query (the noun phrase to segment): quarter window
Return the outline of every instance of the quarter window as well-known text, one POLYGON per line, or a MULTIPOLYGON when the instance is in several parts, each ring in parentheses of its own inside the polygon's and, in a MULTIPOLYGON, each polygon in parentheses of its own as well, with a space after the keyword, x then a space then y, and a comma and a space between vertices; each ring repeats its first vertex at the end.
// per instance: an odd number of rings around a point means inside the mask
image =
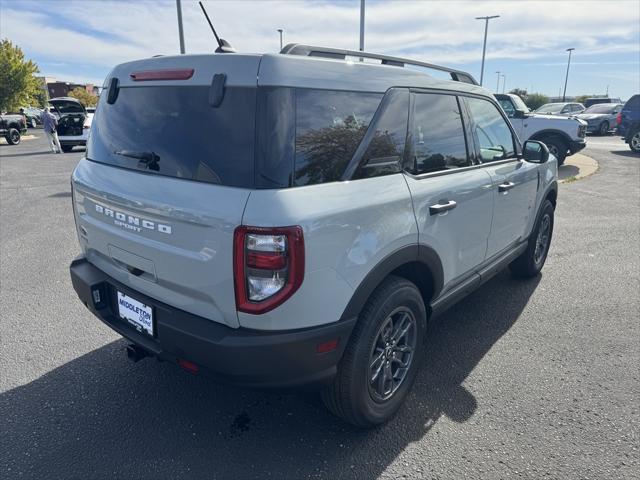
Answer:
POLYGON ((460 108, 456 97, 451 95, 414 93, 413 111, 411 129, 411 153, 412 157, 409 163, 409 170, 416 174, 420 174, 464 167, 470 164, 467 152, 460 108))
POLYGON ((472 130, 476 142, 480 149, 481 158, 483 163, 491 162, 509 158, 515 156, 515 150, 513 138, 511 131, 505 120, 495 105, 488 101, 482 99, 470 97, 466 99, 473 122, 472 130))

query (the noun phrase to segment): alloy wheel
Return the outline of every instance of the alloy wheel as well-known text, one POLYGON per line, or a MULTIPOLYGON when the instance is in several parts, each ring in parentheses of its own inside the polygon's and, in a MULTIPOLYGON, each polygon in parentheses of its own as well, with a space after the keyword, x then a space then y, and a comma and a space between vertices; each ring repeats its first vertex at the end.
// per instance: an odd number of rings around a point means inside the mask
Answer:
POLYGON ((536 265, 539 265, 545 257, 549 244, 551 223, 551 219, 549 214, 545 214, 542 219, 540 225, 538 233, 536 240, 536 244, 534 254, 534 261, 536 265))
POLYGON ((630 145, 633 151, 638 152, 640 152, 640 131, 639 131, 635 133, 631 139, 630 145))

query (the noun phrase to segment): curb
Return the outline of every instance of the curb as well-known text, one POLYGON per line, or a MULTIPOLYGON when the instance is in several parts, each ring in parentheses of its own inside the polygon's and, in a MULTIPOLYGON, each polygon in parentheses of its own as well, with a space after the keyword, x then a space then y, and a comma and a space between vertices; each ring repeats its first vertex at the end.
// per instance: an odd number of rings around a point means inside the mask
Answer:
POLYGON ((558 170, 558 174, 559 178, 558 183, 570 183, 590 176, 597 172, 599 168, 598 162, 592 158, 582 154, 574 154, 573 156, 567 157, 564 164, 558 170))

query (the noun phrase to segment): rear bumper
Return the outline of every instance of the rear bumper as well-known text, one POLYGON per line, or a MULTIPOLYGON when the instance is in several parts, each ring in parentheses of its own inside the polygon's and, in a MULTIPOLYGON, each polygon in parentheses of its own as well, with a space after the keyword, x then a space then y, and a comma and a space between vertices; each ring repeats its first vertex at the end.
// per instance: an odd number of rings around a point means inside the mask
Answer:
POLYGON ((586 141, 583 139, 576 141, 570 141, 569 144, 569 150, 571 154, 574 154, 580 151, 586 147, 586 141))
POLYGON ((139 293, 116 281, 91 264, 84 258, 78 258, 71 263, 70 272, 73 286, 81 300, 94 315, 111 328, 158 359, 177 362, 179 358, 198 364, 199 371, 212 376, 223 383, 257 387, 293 387, 305 385, 324 385, 334 377, 355 320, 341 321, 308 329, 279 332, 234 329, 172 307, 139 293), (140 333, 117 315, 116 289, 153 307, 155 338, 140 333), (317 345, 337 338, 339 343, 336 349, 326 353, 316 353, 317 345), (97 289, 100 293, 100 302, 95 304, 93 293, 97 289))
POLYGON ((78 137, 62 137, 58 136, 61 145, 80 146, 85 146, 86 144, 86 138, 78 137))

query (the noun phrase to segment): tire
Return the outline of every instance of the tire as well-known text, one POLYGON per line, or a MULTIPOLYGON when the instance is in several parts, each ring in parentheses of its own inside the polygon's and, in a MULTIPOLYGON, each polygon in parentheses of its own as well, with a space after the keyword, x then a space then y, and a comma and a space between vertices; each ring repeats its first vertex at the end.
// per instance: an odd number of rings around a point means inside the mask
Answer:
POLYGON ((73 145, 61 145, 61 148, 64 153, 68 153, 72 151, 73 147, 73 145))
POLYGON ((527 249, 515 260, 509 266, 510 270, 513 276, 519 278, 528 278, 535 277, 543 267, 547 257, 553 233, 554 217, 554 205, 548 200, 545 201, 534 229, 529 239, 527 249))
POLYGON ((30 123, 31 128, 35 128, 37 127, 37 123, 35 119, 36 118, 31 118, 30 123))
POLYGON ((598 134, 601 136, 605 136, 609 133, 610 127, 608 121, 605 121, 601 123, 598 130, 598 134))
POLYGON ((630 136, 629 141, 628 143, 631 150, 635 153, 640 153, 640 129, 638 129, 630 136))
POLYGON ((10 145, 17 145, 19 144, 21 140, 21 136, 19 130, 18 130, 14 128, 10 128, 7 133, 5 138, 10 145))
POLYGON ((353 425, 370 428, 388 421, 400 408, 414 381, 423 357, 427 318, 426 309, 420 292, 414 284, 403 278, 390 276, 381 283, 368 300, 352 333, 332 384, 322 391, 321 395, 324 403, 331 412, 353 425), (398 335, 406 328, 405 335, 398 335))
POLYGON ((554 155, 558 162, 558 166, 561 166, 564 162, 567 155, 568 146, 566 142, 562 139, 558 137, 555 136, 551 137, 543 138, 542 142, 546 144, 549 150, 550 154, 554 155))

